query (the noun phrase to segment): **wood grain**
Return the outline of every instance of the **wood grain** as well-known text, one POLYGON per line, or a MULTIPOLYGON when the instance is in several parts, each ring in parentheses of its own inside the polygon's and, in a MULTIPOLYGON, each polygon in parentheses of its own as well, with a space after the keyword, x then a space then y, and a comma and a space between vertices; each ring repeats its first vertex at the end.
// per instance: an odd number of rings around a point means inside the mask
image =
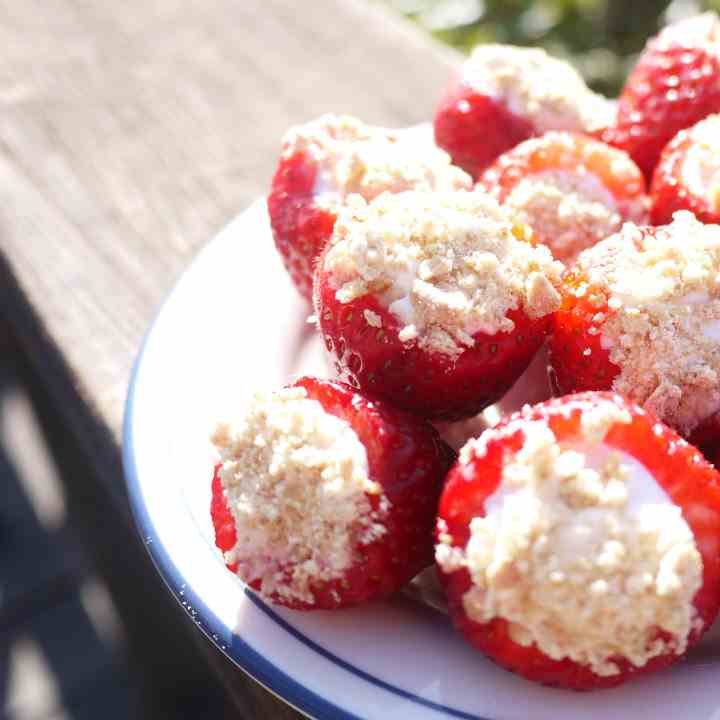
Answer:
MULTIPOLYGON (((118 451, 124 401, 132 362, 159 303, 200 247, 267 188, 285 128, 328 111, 351 113, 369 122, 391 126, 409 125, 429 118, 454 56, 365 0, 132 0, 118 4, 89 0, 0 0, 0 245, 4 259, 0 267, 0 310, 13 324, 58 410, 106 485, 106 492, 123 503, 118 451)), ((293 717, 271 701, 272 717, 293 717)), ((240 673, 234 672, 235 682, 248 691, 240 673)))

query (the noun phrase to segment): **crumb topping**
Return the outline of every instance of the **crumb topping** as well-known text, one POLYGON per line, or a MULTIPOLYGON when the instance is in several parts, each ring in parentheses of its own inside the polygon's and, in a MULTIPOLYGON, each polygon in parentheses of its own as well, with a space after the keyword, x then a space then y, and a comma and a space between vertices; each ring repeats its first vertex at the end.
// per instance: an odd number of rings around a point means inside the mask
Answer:
POLYGON ((375 328, 382 328, 382 319, 380 315, 366 308, 363 313, 365 319, 368 325, 375 328))
POLYGON ((596 176, 588 172, 580 173, 558 170, 549 170, 523 178, 508 196, 504 204, 514 209, 518 214, 518 218, 539 233, 559 260, 568 262, 575 258, 579 252, 618 231, 622 225, 622 219, 613 196, 596 176))
MULTIPOLYGON (((446 573, 466 566, 474 583, 462 599, 469 618, 483 623, 499 617, 508 622, 511 639, 524 646, 536 645, 543 653, 556 660, 567 658, 591 668, 597 675, 610 676, 620 671, 614 659, 622 656, 638 667, 664 652, 683 653, 697 618, 692 600, 702 584, 702 562, 692 532, 680 512, 644 466, 628 454, 605 445, 601 439, 616 422, 630 422, 629 414, 606 400, 594 410, 584 435, 572 443, 559 442, 546 423, 519 419, 508 426, 507 432, 524 431, 524 445, 514 456, 506 458, 500 486, 485 503, 486 516, 473 518, 466 548, 452 547, 448 535, 441 535, 436 558, 446 573)), ((465 463, 475 450, 471 441, 465 463)))
POLYGON ((437 191, 472 188, 472 179, 461 169, 451 164, 450 156, 435 145, 433 141, 414 130, 391 130, 369 126, 349 116, 324 115, 316 120, 288 131, 283 141, 283 155, 288 156, 300 151, 308 153, 318 164, 318 172, 314 190, 319 202, 332 207, 351 193, 357 193, 369 201, 386 191, 394 193, 410 190, 437 191))
POLYGON ((611 102, 602 96, 591 91, 574 68, 565 61, 549 56, 544 50, 537 48, 523 48, 507 45, 488 44, 477 47, 463 66, 463 80, 477 92, 501 99, 514 114, 531 120, 539 135, 554 129, 581 132, 591 132, 609 126, 612 122, 615 111, 611 102))
POLYGON ((700 224, 690 212, 677 212, 672 224, 658 229, 652 238, 632 224, 626 224, 620 233, 583 252, 578 258, 576 269, 587 275, 590 286, 605 289, 606 297, 598 297, 599 310, 607 300, 608 313, 598 311, 594 332, 600 332, 603 347, 609 350, 610 360, 620 368, 612 388, 640 404, 666 423, 687 434, 700 422, 720 408, 720 227, 700 224))
POLYGON ((681 172, 683 181, 690 192, 699 197, 705 198, 713 210, 720 213, 720 115, 712 115, 699 123, 689 131, 692 143, 689 147, 683 163, 681 172))
POLYGON ((256 395, 244 421, 236 427, 220 424, 212 438, 222 461, 220 476, 237 531, 237 543, 225 560, 238 563, 238 575, 248 582, 260 580, 263 594, 277 593, 285 597, 313 603, 313 585, 340 578, 353 561, 356 544, 369 544, 386 532, 381 516, 389 504, 379 485, 369 480, 366 450, 348 423, 324 410, 318 401, 308 398, 304 388, 286 388, 270 395, 256 395), (368 495, 380 495, 379 510, 373 511, 368 495))
POLYGON ((508 311, 521 307, 531 319, 543 316, 559 308, 560 297, 556 289, 562 267, 544 246, 535 247, 517 237, 524 237, 527 229, 515 223, 508 212, 483 192, 459 192, 434 194, 415 192, 383 195, 368 205, 360 196, 351 196, 346 209, 338 216, 330 248, 324 259, 324 267, 331 275, 339 302, 346 303, 371 292, 403 324, 399 336, 402 342, 417 341, 423 349, 453 356, 474 345, 473 334, 480 332, 488 334, 513 331, 514 324, 507 316, 508 311))

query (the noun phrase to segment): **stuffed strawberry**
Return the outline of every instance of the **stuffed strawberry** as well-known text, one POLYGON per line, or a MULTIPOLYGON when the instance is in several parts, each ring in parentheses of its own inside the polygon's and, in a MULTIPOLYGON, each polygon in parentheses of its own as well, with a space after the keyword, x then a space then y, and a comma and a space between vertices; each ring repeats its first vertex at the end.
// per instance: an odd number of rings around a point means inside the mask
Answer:
POLYGON ((716 114, 708 117, 692 127, 679 133, 664 150, 654 174, 652 185, 652 222, 657 225, 669 223, 677 210, 690 210, 703 223, 720 224, 720 115, 716 114))
POLYGON ((561 309, 555 314, 551 359, 558 392, 611 389, 635 401, 686 436, 720 408, 720 227, 700 224, 689 212, 678 212, 672 224, 656 228, 627 225, 616 235, 583 252, 564 277, 561 309))
POLYGON ((432 561, 432 531, 440 488, 454 455, 428 423, 378 402, 372 402, 341 383, 305 377, 269 396, 255 398, 246 417, 236 426, 221 425, 212 437, 221 457, 213 481, 212 517, 218 545, 230 570, 271 601, 295 609, 334 609, 391 595, 432 561))
POLYGON ((693 125, 711 113, 720 112, 720 19, 712 11, 669 26, 647 44, 624 87, 619 100, 616 122, 602 134, 605 141, 627 152, 643 171, 649 181, 664 147, 678 132, 693 125))
POLYGON ((543 50, 522 48, 506 45, 483 45, 477 47, 453 77, 450 86, 437 107, 434 119, 435 136, 438 145, 449 152, 454 162, 476 178, 496 157, 528 138, 554 130, 591 133, 600 131, 613 121, 614 109, 609 101, 589 90, 578 73, 566 62, 549 56, 543 50))
POLYGON ((436 560, 445 586, 452 620, 466 639, 498 664, 535 682, 581 691, 616 686, 634 676, 656 670, 678 661, 714 621, 720 605, 720 475, 692 446, 639 407, 614 394, 591 392, 561 398, 526 408, 467 444, 449 475, 441 500, 437 528, 436 560))
POLYGON ((411 192, 381 196, 368 205, 356 195, 338 219, 332 239, 318 264, 315 289, 316 316, 328 351, 341 378, 363 391, 431 419, 456 419, 473 415, 502 396, 523 372, 543 342, 561 298, 556 289, 561 268, 545 247, 528 243, 529 231, 484 193, 460 191, 448 194, 411 192))
POLYGON ((566 132, 551 132, 539 138, 527 140, 499 157, 482 175, 479 184, 502 204, 516 212, 519 219, 532 228, 535 240, 548 246, 556 259, 569 263, 583 250, 619 231, 623 223, 629 221, 645 225, 648 220, 648 202, 643 174, 626 154, 601 142, 582 135, 566 132))
POLYGON ((338 209, 343 205, 348 194, 357 192, 369 201, 382 193, 414 189, 431 191, 471 188, 471 180, 464 172, 450 164, 449 156, 435 146, 429 137, 415 129, 396 131, 368 126, 353 118, 345 116, 326 115, 314 121, 291 129, 284 137, 282 153, 267 202, 276 246, 291 277, 301 295, 310 300, 312 292, 312 277, 315 262, 331 235, 338 209))

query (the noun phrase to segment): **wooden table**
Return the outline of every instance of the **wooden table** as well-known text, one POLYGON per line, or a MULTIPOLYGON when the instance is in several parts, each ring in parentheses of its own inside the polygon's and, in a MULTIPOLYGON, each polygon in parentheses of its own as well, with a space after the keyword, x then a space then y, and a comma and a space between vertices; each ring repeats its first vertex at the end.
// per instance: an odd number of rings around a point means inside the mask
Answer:
MULTIPOLYGON (((72 486, 87 537, 131 631, 135 661, 153 673, 149 695, 158 705, 149 717, 170 717, 168 706, 182 704, 186 688, 203 681, 197 648, 183 638, 192 631, 178 622, 168 596, 159 591, 148 608, 148 591, 159 583, 136 539, 125 496, 119 448, 123 407, 131 366, 157 306, 202 244, 268 187, 284 129, 328 111, 347 112, 379 125, 404 126, 429 118, 454 56, 370 0, 132 0, 120 3, 84 0, 0 0, 0 313, 11 325, 31 365, 38 399, 48 417, 61 422, 66 434, 58 451, 77 470, 72 486), (146 636, 148 616, 161 636, 173 639, 168 646, 146 636), (167 681, 165 696, 155 685, 167 681)), ((297 717, 203 644, 228 684, 243 717, 297 717)))

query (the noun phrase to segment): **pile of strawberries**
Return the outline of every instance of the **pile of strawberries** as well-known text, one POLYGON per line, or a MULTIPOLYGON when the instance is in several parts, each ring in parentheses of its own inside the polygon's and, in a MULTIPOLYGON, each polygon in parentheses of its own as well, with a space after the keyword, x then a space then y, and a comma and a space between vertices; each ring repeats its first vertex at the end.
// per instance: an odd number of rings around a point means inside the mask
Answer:
MULTIPOLYGON (((682 213, 672 225, 674 212, 687 211, 707 227, 720 222, 720 19, 710 13, 669 27, 647 44, 616 105, 595 96, 588 101, 608 110, 599 124, 555 111, 562 102, 556 97, 519 96, 511 75, 494 82, 492 65, 474 55, 454 78, 434 117, 434 140, 460 168, 412 165, 412 172, 399 168, 391 180, 361 184, 352 138, 331 156, 321 144, 299 143, 297 127, 287 141, 267 200, 276 246, 300 294, 313 302, 315 319, 338 380, 303 378, 293 384, 350 427, 366 449, 370 476, 388 499, 384 533, 371 544, 358 544, 353 562, 332 582, 317 583, 306 601, 264 591, 269 600, 297 609, 332 609, 386 597, 436 559, 453 621, 470 642, 506 668, 543 683, 576 689, 607 687, 679 659, 713 622, 720 606, 720 476, 711 463, 720 457, 720 400, 685 407, 682 392, 714 398, 713 380, 672 376, 672 402, 658 397, 671 381, 659 376, 653 392, 622 385, 624 366, 602 330, 617 312, 611 291, 600 282, 628 243, 640 257, 661 251, 668 257, 685 242, 684 232, 702 233, 706 228, 682 213), (507 486, 506 468, 522 457, 530 425, 551 431, 562 449, 613 448, 643 466, 667 502, 676 506, 693 537, 703 575, 693 599, 692 627, 680 641, 659 624, 651 640, 663 646, 638 662, 607 650, 614 671, 606 672, 577 655, 550 652, 516 634, 514 623, 500 613, 483 619, 469 606, 468 593, 488 592, 465 559, 477 522, 488 514, 488 498, 507 486), (426 204, 437 193, 482 194, 499 227, 509 218, 503 246, 533 249, 529 273, 503 318, 503 330, 484 324, 462 334, 444 323, 442 312, 433 316, 434 345, 423 341, 423 331, 404 315, 408 296, 373 269, 382 233, 370 221, 412 217, 418 191, 426 204), (529 396, 546 401, 505 417, 478 439, 474 436, 489 420, 477 415, 496 402, 502 416, 529 396), (609 406, 625 419, 609 422, 600 434, 584 429, 609 406), (360 278, 351 262, 363 252, 361 265, 372 268, 360 278), (342 176, 327 163, 344 162, 349 169, 342 176), (459 457, 440 437, 463 449, 459 457), (348 245, 344 256, 337 258, 339 244, 348 245), (539 298, 531 312, 528 298, 539 298)), ((218 548, 228 554, 237 546, 238 520, 226 498, 220 463, 214 476, 212 514, 218 548)), ((444 200, 442 219, 460 217, 472 235, 471 202, 444 200)), ((314 125, 335 142, 346 127, 327 117, 314 125)), ((707 304, 708 328, 714 320, 715 289, 686 302, 707 304)), ((362 141, 379 133, 390 148, 399 142, 397 133, 370 128, 362 141)), ((710 263, 720 260, 713 238, 697 251, 710 263)), ((228 561, 229 568, 260 592, 263 584, 228 561)), ((426 315, 432 310, 431 288, 418 301, 426 315)), ((414 218, 410 237, 422 232, 422 218, 414 218)), ((428 279, 438 270, 426 258, 427 272, 428 279)), ((713 345, 702 345, 712 360, 713 345)))

